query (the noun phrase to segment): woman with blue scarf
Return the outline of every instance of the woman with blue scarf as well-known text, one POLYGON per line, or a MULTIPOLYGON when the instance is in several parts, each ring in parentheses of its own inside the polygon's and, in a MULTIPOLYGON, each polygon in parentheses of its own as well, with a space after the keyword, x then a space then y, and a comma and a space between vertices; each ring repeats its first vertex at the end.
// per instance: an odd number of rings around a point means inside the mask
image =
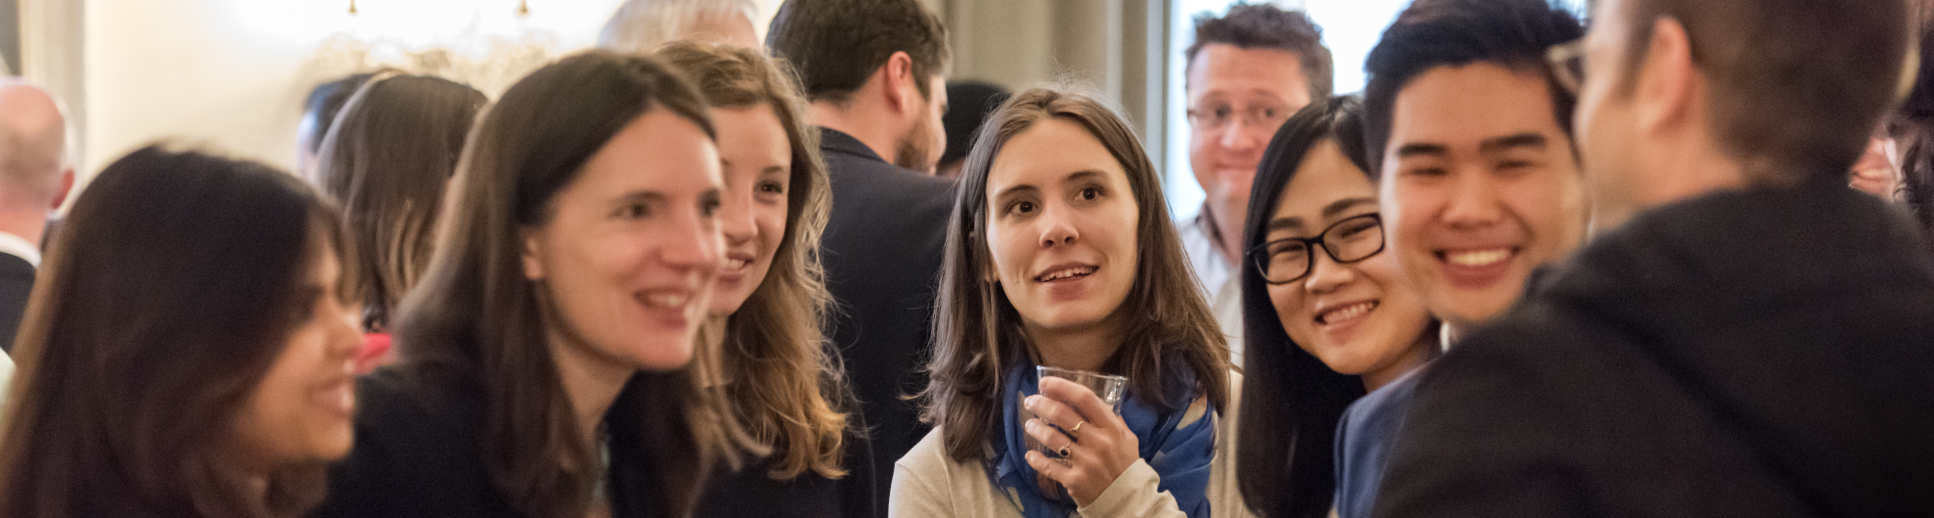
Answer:
POLYGON ((1017 95, 1000 107, 982 127, 963 168, 935 302, 934 345, 923 416, 935 429, 896 463, 888 514, 897 517, 1174 517, 1249 516, 1233 479, 1238 377, 1229 371, 1227 345, 1193 279, 1167 212, 1158 176, 1125 121, 1100 103, 1085 95, 1037 88, 1017 95), (1055 377, 1037 378, 1036 365, 1127 377, 1125 396, 1113 406, 1082 384, 1055 377))

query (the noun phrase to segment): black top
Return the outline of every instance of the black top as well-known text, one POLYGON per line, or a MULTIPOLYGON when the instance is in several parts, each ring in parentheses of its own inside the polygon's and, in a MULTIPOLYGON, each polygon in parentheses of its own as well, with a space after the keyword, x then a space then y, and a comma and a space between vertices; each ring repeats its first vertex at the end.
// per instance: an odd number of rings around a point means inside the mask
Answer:
POLYGON ((829 288, 837 303, 831 334, 861 407, 861 417, 871 426, 872 458, 867 460, 865 448, 849 448, 846 465, 852 474, 841 484, 849 499, 863 498, 872 501, 873 516, 884 516, 894 462, 906 453, 928 430, 918 422, 916 404, 901 397, 917 392, 926 386, 922 366, 928 352, 935 283, 941 261, 944 232, 954 200, 953 181, 892 166, 855 138, 837 131, 821 128, 822 148, 829 172, 833 201, 830 220, 820 246, 829 288))
POLYGON ((1934 332, 1934 264, 1921 237, 1899 209, 1840 185, 1817 184, 1805 187, 1720 193, 1648 211, 1594 242, 1535 286, 1529 297, 1500 321, 1467 337, 1423 373, 1385 477, 1376 516, 1934 516, 1934 332))
MULTIPOLYGON (((479 440, 483 412, 480 391, 458 376, 386 367, 359 380, 355 446, 350 456, 331 470, 328 499, 313 515, 319 517, 521 517, 493 485, 482 458, 503 453, 480 451, 479 440)), ((650 504, 658 497, 644 470, 644 460, 627 448, 611 447, 613 515, 618 518, 651 517, 650 504)))
POLYGON ((0 350, 9 353, 29 299, 35 279, 35 268, 27 260, 10 254, 0 253, 0 350))
MULTIPOLYGON (((710 518, 742 517, 747 518, 836 518, 850 515, 842 509, 841 493, 836 481, 808 471, 790 480, 775 480, 768 476, 769 462, 761 459, 734 473, 725 468, 714 468, 715 476, 700 499, 695 516, 710 518)), ((856 511, 852 516, 865 516, 856 511)))

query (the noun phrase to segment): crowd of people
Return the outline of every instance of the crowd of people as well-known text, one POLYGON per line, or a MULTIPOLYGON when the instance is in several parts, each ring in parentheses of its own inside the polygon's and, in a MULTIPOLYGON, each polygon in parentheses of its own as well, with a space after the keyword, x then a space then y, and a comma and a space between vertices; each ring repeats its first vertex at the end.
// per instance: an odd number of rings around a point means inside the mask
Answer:
POLYGON ((166 143, 142 147, 109 164, 51 221, 75 185, 60 102, 29 82, 0 84, 0 517, 184 516, 897 517, 1927 516, 1934 508, 1934 276, 1934 62, 1934 3, 1903 0, 1598 0, 1588 20, 1545 0, 1415 0, 1388 26, 1364 63, 1333 63, 1320 28, 1301 12, 1247 2, 1198 19, 1184 61, 1190 169, 1208 197, 1193 217, 1172 221, 1160 171, 1113 100, 1077 87, 952 82, 947 28, 917 0, 786 0, 759 41, 751 0, 628 0, 605 27, 598 48, 555 59, 494 97, 452 79, 378 69, 319 84, 304 102, 295 172, 166 143), (1359 95, 1332 92, 1332 69, 1362 65, 1369 82, 1359 95))

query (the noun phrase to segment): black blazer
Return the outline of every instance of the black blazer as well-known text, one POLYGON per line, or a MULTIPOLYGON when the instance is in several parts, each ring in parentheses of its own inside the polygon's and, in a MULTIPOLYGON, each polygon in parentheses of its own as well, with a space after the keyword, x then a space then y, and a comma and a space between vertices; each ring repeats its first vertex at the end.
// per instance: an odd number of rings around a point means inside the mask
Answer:
MULTIPOLYGON (((495 488, 481 459, 501 452, 481 452, 478 439, 483 413, 479 391, 460 375, 386 367, 359 380, 355 446, 350 456, 331 470, 327 501, 313 514, 317 517, 522 517, 495 488)), ((655 490, 640 454, 614 443, 611 449, 611 491, 615 518, 652 517, 661 492, 655 490)))
POLYGON ((843 483, 849 498, 871 499, 872 516, 884 516, 894 462, 906 453, 928 430, 918 422, 916 405, 902 397, 925 388, 922 362, 927 358, 935 283, 940 265, 945 229, 954 200, 954 181, 899 168, 885 161, 857 139, 838 131, 822 128, 822 150, 829 169, 833 200, 831 218, 820 246, 829 288, 837 302, 831 336, 845 364, 845 370, 861 405, 861 418, 871 427, 871 460, 864 448, 850 448, 847 464, 851 473, 843 483))
POLYGON ((1461 516, 1934 516, 1934 349, 1934 263, 1919 232, 1899 209, 1830 179, 1820 186, 1721 193, 1647 211, 1596 241, 1537 281, 1528 298, 1497 322, 1473 332, 1423 371, 1391 456, 1374 515, 1381 517, 1461 516))
POLYGON ((11 348, 30 296, 35 278, 35 268, 24 259, 10 254, 0 253, 0 351, 11 353, 11 348))

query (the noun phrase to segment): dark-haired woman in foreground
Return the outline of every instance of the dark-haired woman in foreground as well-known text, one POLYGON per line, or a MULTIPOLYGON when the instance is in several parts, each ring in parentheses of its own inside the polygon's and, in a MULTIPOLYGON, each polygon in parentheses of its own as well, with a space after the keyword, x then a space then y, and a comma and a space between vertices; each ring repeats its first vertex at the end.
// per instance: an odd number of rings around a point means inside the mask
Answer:
POLYGON ((345 283, 345 243, 333 208, 297 177, 257 164, 149 146, 107 166, 78 199, 36 285, 16 347, 19 365, 0 437, 0 517, 298 517, 322 498, 325 464, 348 453, 352 443, 353 358, 362 341, 345 283))
POLYGON ((486 95, 464 84, 431 76, 382 73, 369 80, 349 99, 322 142, 315 177, 322 188, 343 209, 350 237, 356 241, 359 276, 353 290, 364 306, 363 327, 370 333, 358 369, 364 371, 388 360, 391 338, 387 332, 391 315, 407 291, 418 281, 429 262, 437 209, 441 206, 443 191, 455 169, 468 131, 487 101, 486 95))
POLYGON ((655 59, 591 51, 563 59, 522 78, 485 114, 464 152, 439 232, 436 252, 423 282, 406 298, 393 328, 402 360, 362 380, 357 451, 332 474, 330 499, 321 516, 683 517, 689 514, 719 441, 716 398, 706 398, 685 371, 719 266, 721 239, 715 218, 722 184, 710 120, 698 92, 655 59))
POLYGON ((1051 517, 1248 516, 1232 480, 1234 388, 1223 337, 1195 286, 1167 211, 1158 177, 1131 130, 1115 113, 1089 97, 1044 88, 1019 93, 990 116, 964 166, 960 193, 946 235, 946 253, 936 300, 935 345, 924 416, 935 428, 895 465, 889 514, 898 517, 1051 517), (1035 365, 1100 372, 1129 378, 1118 412, 1087 387, 1059 378, 1037 379, 1035 365), (1029 436, 1057 455, 1051 457, 1026 445, 1029 436))
POLYGON ((1339 97, 1307 106, 1281 126, 1265 151, 1252 191, 1256 194, 1246 219, 1242 276, 1247 366, 1241 424, 1241 488, 1248 505, 1264 516, 1309 518, 1326 516, 1334 505, 1348 517, 1369 512, 1344 505, 1382 472, 1358 473, 1365 464, 1381 465, 1382 448, 1373 448, 1376 459, 1344 459, 1365 456, 1345 445, 1379 443, 1388 437, 1342 438, 1338 424, 1351 402, 1417 369, 1435 355, 1435 324, 1418 297, 1402 280, 1393 256, 1386 254, 1376 189, 1365 164, 1360 105, 1354 98, 1339 97))

